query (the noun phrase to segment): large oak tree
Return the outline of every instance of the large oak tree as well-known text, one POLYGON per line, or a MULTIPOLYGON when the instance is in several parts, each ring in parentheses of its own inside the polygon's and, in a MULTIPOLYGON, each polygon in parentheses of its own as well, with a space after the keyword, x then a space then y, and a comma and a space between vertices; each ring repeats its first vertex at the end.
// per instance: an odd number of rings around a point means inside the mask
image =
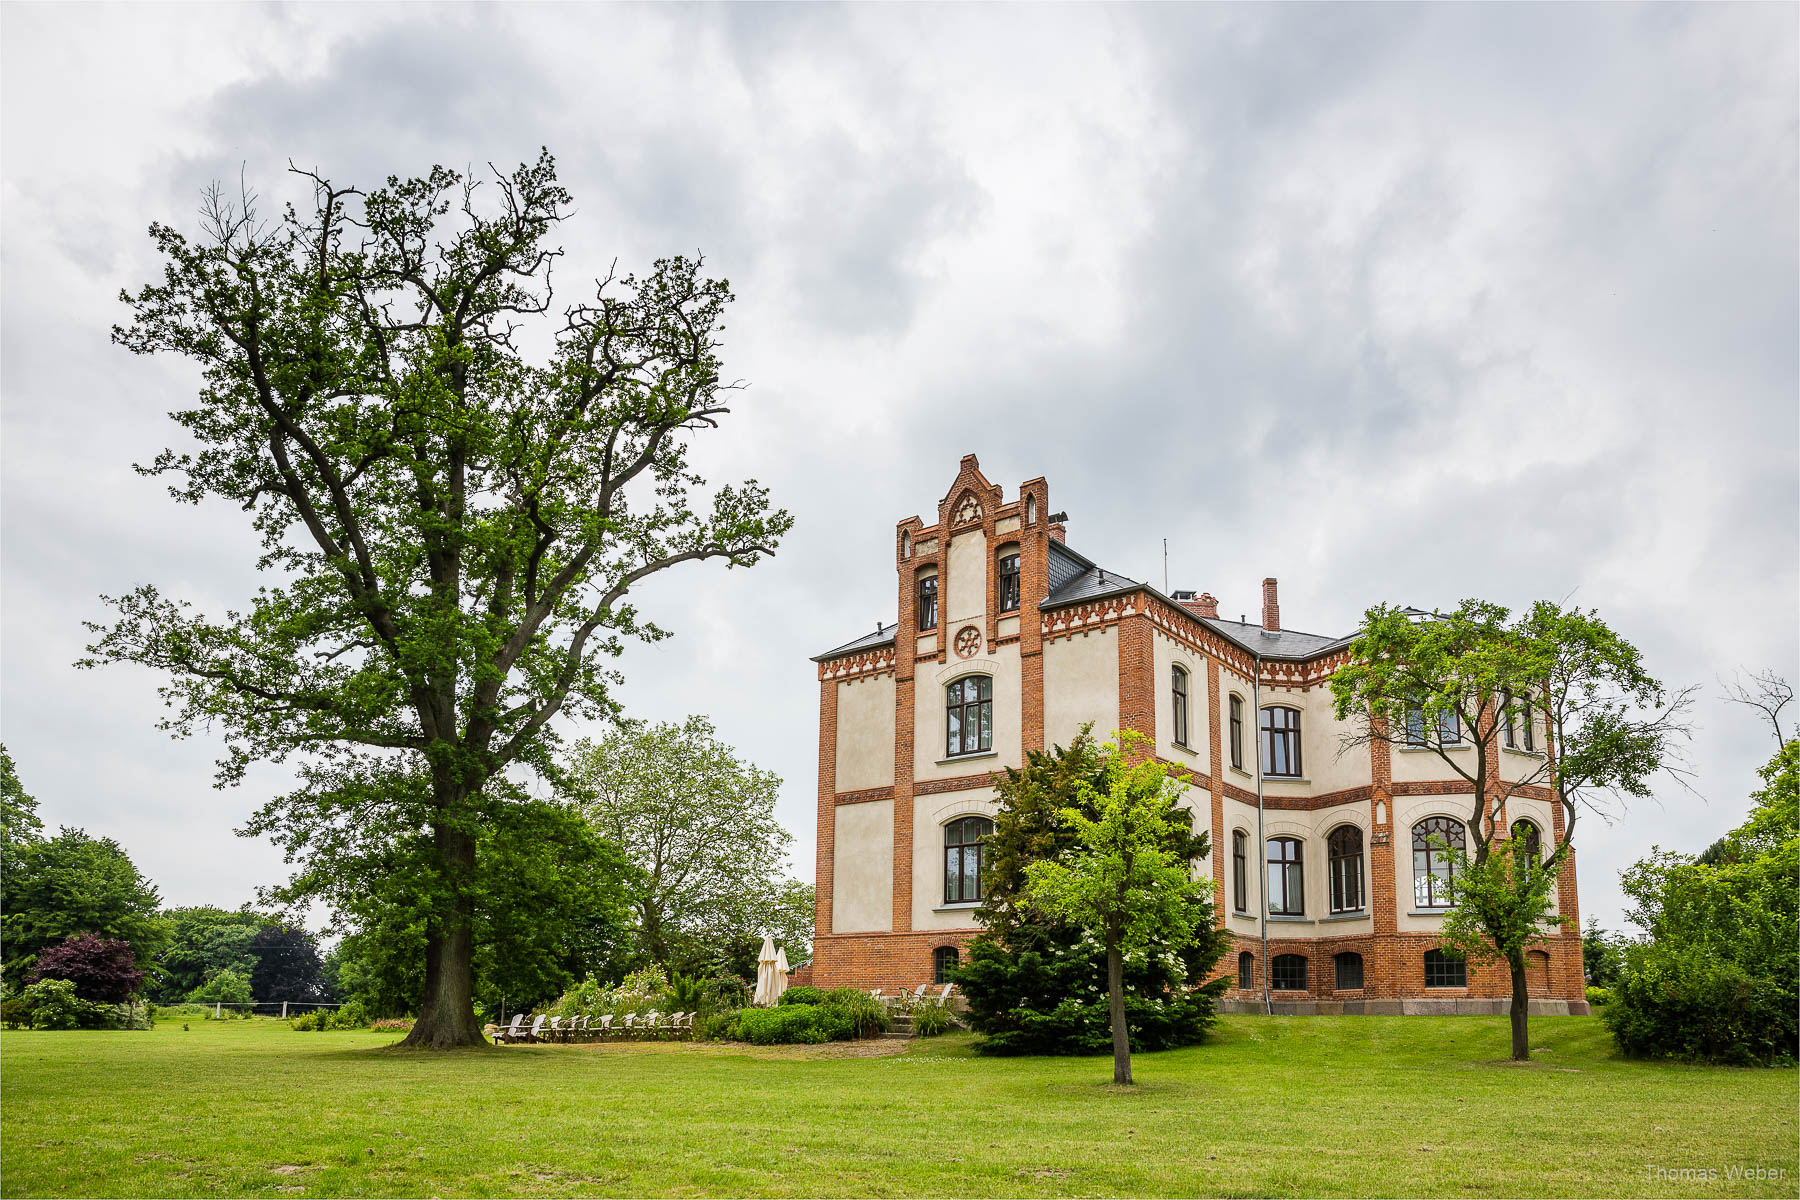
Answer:
POLYGON ((312 202, 265 224, 248 196, 230 203, 216 186, 208 195, 197 239, 156 223, 150 233, 165 262, 162 280, 123 296, 134 317, 113 336, 133 352, 178 354, 204 371, 196 404, 173 415, 189 441, 141 470, 171 479, 176 500, 224 499, 242 508, 262 538, 265 582, 244 610, 209 619, 147 584, 111 601, 118 611, 82 663, 141 662, 166 673, 167 727, 180 736, 206 726, 227 735, 220 782, 239 781, 250 762, 304 755, 303 786, 263 807, 247 831, 271 835, 322 884, 348 843, 362 863, 371 833, 390 839, 399 880, 425 913, 424 993, 410 1044, 446 1048, 480 1040, 471 1001, 478 834, 508 820, 522 793, 504 784, 509 771, 554 772, 555 719, 608 716, 623 639, 665 636, 627 601, 634 583, 683 563, 712 559, 747 567, 771 552, 792 521, 754 480, 710 489, 688 464, 691 442, 730 412, 717 350, 729 288, 686 257, 659 260, 643 278, 606 276, 587 301, 555 309, 550 274, 561 253, 549 241, 571 206, 549 154, 481 186, 446 167, 363 191, 306 171, 312 202))

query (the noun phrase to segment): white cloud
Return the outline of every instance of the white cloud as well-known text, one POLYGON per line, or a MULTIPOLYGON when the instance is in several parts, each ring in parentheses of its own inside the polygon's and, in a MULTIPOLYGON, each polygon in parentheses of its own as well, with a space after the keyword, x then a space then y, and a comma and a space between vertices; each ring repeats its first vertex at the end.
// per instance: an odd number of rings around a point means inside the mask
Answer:
MULTIPOLYGON (((719 477, 757 474, 801 520, 779 557, 752 572, 696 571, 658 582, 644 603, 677 637, 628 654, 626 704, 645 717, 709 711, 726 737, 787 780, 781 808, 811 874, 817 690, 808 656, 892 617, 891 522, 932 508, 967 451, 1008 486, 1044 474, 1079 546, 1118 570, 1157 579, 1166 535, 1176 584, 1213 590, 1229 613, 1254 610, 1263 574, 1282 577, 1285 618, 1300 629, 1346 630, 1368 602, 1574 596, 1612 618, 1671 682, 1705 682, 1737 665, 1796 669, 1797 217, 1795 12, 1791 8, 1259 7, 1041 9, 434 7, 8 7, 4 20, 4 291, 4 736, 49 817, 119 836, 172 901, 235 903, 282 871, 276 851, 230 832, 286 775, 260 772, 239 792, 211 793, 209 745, 165 741, 151 679, 71 671, 98 596, 150 579, 217 611, 250 591, 250 540, 231 511, 178 508, 128 469, 173 436, 163 413, 192 395, 192 372, 108 347, 118 289, 150 279, 149 220, 190 221, 199 187, 242 170, 271 199, 288 193, 287 158, 349 180, 527 158, 550 145, 577 200, 563 282, 700 248, 735 285, 727 368, 751 382, 730 435, 697 455, 719 477)), ((1582 845, 1584 906, 1617 924, 1616 871, 1654 843, 1699 848, 1736 820, 1766 746, 1750 718, 1709 700, 1695 751, 1708 806, 1672 791, 1582 845)))

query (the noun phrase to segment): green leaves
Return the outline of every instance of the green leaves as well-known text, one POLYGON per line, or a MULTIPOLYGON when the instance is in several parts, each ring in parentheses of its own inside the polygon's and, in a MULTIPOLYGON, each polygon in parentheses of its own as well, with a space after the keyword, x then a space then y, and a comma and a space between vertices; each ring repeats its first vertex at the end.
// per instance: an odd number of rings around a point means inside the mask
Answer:
POLYGON ((108 601, 115 611, 78 666, 136 662, 164 673, 169 731, 222 730, 228 742, 220 782, 238 782, 250 763, 302 753, 307 787, 260 813, 249 831, 273 834, 303 867, 290 892, 324 894, 342 862, 380 891, 359 864, 384 856, 420 866, 418 912, 430 938, 467 928, 470 872, 462 839, 512 819, 512 807, 480 798, 514 764, 555 775, 556 719, 615 717, 616 658, 627 640, 667 636, 627 601, 637 582, 685 563, 715 560, 746 567, 772 553, 793 522, 754 480, 711 486, 687 465, 692 442, 731 414, 718 351, 730 286, 705 277, 700 259, 662 258, 645 275, 601 279, 587 302, 553 313, 551 237, 572 203, 548 155, 478 182, 441 166, 364 191, 306 172, 314 203, 264 223, 251 196, 209 191, 197 239, 154 224, 150 236, 165 261, 161 279, 121 297, 132 313, 113 339, 135 353, 180 355, 202 368, 203 388, 192 407, 171 414, 193 449, 162 451, 147 468, 182 502, 223 499, 244 510, 261 536, 265 583, 243 611, 205 617, 145 584, 108 601))
POLYGON ((1181 786, 1168 778, 1166 766, 1151 759, 1130 764, 1126 753, 1142 736, 1123 731, 1118 744, 1108 744, 1101 755, 1099 780, 1077 784, 1076 803, 1060 810, 1060 818, 1074 836, 1075 850, 1059 859, 1039 859, 1025 866, 1027 899, 1051 915, 1090 930, 1101 931, 1125 953, 1141 950, 1154 939, 1177 951, 1194 940, 1197 916, 1211 883, 1194 878, 1191 862, 1167 849, 1169 827, 1189 824, 1189 818, 1175 808, 1181 786))

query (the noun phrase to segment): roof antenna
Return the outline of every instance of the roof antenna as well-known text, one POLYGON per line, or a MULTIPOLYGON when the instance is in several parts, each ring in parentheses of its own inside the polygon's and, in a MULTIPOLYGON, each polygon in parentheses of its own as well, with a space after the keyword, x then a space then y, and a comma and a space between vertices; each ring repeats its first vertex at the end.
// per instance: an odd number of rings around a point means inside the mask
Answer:
POLYGON ((1162 539, 1163 543, 1163 557, 1164 590, 1165 595, 1169 591, 1168 570, 1168 540, 1166 537, 1162 539))

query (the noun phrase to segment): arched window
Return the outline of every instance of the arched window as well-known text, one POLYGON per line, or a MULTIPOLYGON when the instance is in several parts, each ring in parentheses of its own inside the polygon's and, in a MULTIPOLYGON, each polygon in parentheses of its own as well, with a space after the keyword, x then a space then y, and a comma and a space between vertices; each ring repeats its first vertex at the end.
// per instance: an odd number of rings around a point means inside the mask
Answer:
POLYGON ((917 627, 920 632, 935 630, 938 624, 938 581, 936 573, 919 577, 917 591, 917 627))
POLYGON ((1334 989, 1341 991, 1363 989, 1363 960, 1360 954, 1353 952, 1343 952, 1334 956, 1334 989))
POLYGON ((1303 865, 1301 855, 1301 841, 1291 837, 1268 838, 1267 885, 1268 912, 1273 915, 1304 915, 1303 865))
POLYGON ((1183 667, 1176 665, 1171 670, 1172 711, 1173 721, 1173 739, 1177 745, 1187 746, 1189 742, 1189 716, 1188 673, 1183 667))
POLYGON ((912 555, 912 541, 910 532, 903 532, 902 534, 900 551, 902 559, 909 559, 912 555))
POLYGON ((1264 775, 1271 777, 1302 777, 1300 711, 1286 707, 1270 707, 1262 710, 1260 718, 1262 763, 1264 775))
POLYGON ((990 751, 992 747, 992 679, 984 675, 971 675, 953 682, 946 688, 947 734, 947 757, 990 751))
POLYGON ((947 972, 956 968, 960 961, 958 949, 954 946, 939 946, 933 952, 933 982, 940 985, 950 982, 947 976, 947 972))
POLYGON ((1529 819, 1522 818, 1512 822, 1511 833, 1514 843, 1514 853, 1522 856, 1533 865, 1541 861, 1541 836, 1538 826, 1529 819))
POLYGON ((979 902, 982 898, 981 878, 984 861, 984 841, 993 831, 993 821, 981 816, 967 816, 949 822, 945 827, 945 904, 979 902))
POLYGON ((1241 913, 1248 911, 1247 894, 1248 867, 1247 860, 1247 834, 1241 830, 1234 830, 1232 842, 1233 854, 1233 897, 1235 910, 1241 913))
POLYGON ((1029 525, 1035 524, 1037 516, 1037 510, 1035 496, 1028 496, 1026 500, 1024 524, 1029 525))
POLYGON ((1253 954, 1249 952, 1241 952, 1238 959, 1238 974, 1237 983, 1239 988, 1249 989, 1256 987, 1255 972, 1255 959, 1253 954))
POLYGON ((1363 843, 1362 832, 1358 826, 1346 824, 1333 829, 1328 838, 1328 874, 1330 885, 1330 904, 1332 913, 1360 912, 1364 908, 1363 886, 1363 843))
POLYGON ((1276 955, 1271 962, 1271 985, 1273 989, 1287 991, 1303 991, 1307 989, 1307 960, 1305 956, 1294 954, 1276 955))
POLYGON ((1447 817, 1431 817, 1417 823, 1413 828, 1413 867, 1415 883, 1415 906, 1420 909, 1445 908, 1451 906, 1450 885, 1454 875, 1454 861, 1451 851, 1462 851, 1466 846, 1464 826, 1458 821, 1447 817))
POLYGON ((1458 957, 1452 957, 1440 949, 1433 949, 1425 952, 1423 963, 1424 969, 1424 986, 1429 987, 1448 987, 1463 988, 1467 986, 1466 959, 1458 957))
POLYGON ((1020 556, 1017 546, 1004 547, 998 562, 998 608, 1001 613, 1018 612, 1021 606, 1021 579, 1020 556))
POLYGON ((1235 694, 1230 697, 1229 707, 1230 715, 1230 751, 1231 765, 1235 768, 1242 770, 1244 761, 1243 750, 1243 699, 1235 694))

